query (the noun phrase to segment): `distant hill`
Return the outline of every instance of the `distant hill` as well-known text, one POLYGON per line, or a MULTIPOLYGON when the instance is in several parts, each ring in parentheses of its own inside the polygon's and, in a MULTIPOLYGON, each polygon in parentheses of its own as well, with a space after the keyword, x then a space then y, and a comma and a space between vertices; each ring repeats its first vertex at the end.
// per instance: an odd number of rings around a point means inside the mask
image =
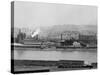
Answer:
POLYGON ((58 32, 69 31, 80 31, 78 32, 85 31, 90 31, 96 33, 97 31, 97 26, 91 25, 56 25, 52 27, 51 30, 52 31, 58 32))
MULTIPOLYGON (((42 37, 55 36, 60 34, 64 32, 72 31, 76 31, 82 34, 89 35, 93 35, 97 34, 97 26, 95 25, 53 25, 55 26, 51 26, 47 27, 49 26, 44 27, 40 27, 40 31, 39 36, 42 37)), ((22 28, 21 31, 26 33, 28 35, 32 35, 30 34, 36 30, 36 29, 22 28)), ((14 28, 15 37, 17 33, 18 35, 19 29, 19 28, 14 28)))
POLYGON ((62 33, 68 31, 77 31, 82 34, 89 35, 93 35, 97 34, 97 26, 95 25, 55 25, 53 26, 48 28, 44 28, 40 29, 42 30, 42 33, 43 31, 42 36, 43 34, 44 33, 50 35, 54 35, 62 33))

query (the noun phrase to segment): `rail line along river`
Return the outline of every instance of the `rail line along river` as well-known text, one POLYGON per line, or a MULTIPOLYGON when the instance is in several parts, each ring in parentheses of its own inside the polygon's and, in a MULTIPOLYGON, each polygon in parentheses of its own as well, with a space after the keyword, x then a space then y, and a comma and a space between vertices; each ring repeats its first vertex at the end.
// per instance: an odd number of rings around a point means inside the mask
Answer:
POLYGON ((95 49, 88 50, 84 49, 86 50, 82 49, 77 50, 73 49, 68 50, 70 49, 56 49, 54 48, 42 49, 33 48, 29 49, 28 48, 26 49, 22 48, 24 49, 18 48, 13 48, 15 49, 11 51, 14 51, 14 59, 19 60, 56 60, 54 61, 59 60, 82 60, 86 62, 92 63, 97 62, 97 50, 95 49))

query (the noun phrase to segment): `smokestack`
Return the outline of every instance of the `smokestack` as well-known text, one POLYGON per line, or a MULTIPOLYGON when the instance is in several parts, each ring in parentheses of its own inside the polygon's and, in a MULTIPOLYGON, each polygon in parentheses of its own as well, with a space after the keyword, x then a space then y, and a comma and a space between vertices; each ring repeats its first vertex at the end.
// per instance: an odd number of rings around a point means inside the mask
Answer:
POLYGON ((63 34, 61 34, 61 40, 64 39, 62 38, 63 34))
POLYGON ((38 40, 38 33, 36 36, 36 40, 38 40))

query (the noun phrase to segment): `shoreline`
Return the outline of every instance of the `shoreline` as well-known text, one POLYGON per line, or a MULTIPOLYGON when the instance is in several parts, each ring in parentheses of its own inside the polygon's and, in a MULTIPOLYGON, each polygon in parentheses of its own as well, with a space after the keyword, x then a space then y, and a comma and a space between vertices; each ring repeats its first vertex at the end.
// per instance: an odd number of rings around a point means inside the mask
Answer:
POLYGON ((17 47, 12 47, 11 51, 12 50, 26 50, 39 51, 97 51, 97 48, 54 48, 56 47, 48 48, 42 48, 44 49, 38 48, 29 48, 17 47))
POLYGON ((86 70, 93 69, 97 69, 97 67, 92 65, 89 65, 85 66, 84 61, 76 60, 67 60, 53 61, 46 61, 42 60, 44 61, 38 60, 10 60, 15 63, 13 64, 15 65, 11 65, 14 66, 14 71, 17 72, 31 71, 35 72, 33 71, 41 71, 45 70, 52 71, 60 71, 75 70, 86 70))

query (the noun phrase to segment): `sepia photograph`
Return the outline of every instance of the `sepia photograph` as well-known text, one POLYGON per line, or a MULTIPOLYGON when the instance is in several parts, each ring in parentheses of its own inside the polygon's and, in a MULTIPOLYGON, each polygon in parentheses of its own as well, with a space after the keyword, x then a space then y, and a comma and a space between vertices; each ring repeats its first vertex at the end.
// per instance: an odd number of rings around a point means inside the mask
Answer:
POLYGON ((98 38, 97 40, 98 35, 97 31, 98 27, 97 20, 98 17, 97 12, 98 9, 97 6, 85 5, 80 5, 52 3, 34 2, 14 1, 12 1, 11 4, 11 73, 25 73, 44 72, 51 72, 60 71, 87 70, 97 69, 98 65, 97 55, 98 51, 98 46, 97 48, 98 42, 98 38))

